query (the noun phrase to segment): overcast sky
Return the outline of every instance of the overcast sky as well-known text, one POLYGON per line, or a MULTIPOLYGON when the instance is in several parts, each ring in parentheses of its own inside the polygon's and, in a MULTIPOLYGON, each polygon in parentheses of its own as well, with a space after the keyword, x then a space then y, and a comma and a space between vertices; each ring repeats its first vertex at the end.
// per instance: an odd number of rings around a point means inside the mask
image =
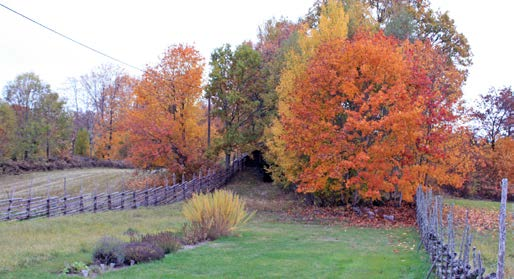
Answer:
MULTIPOLYGON (((246 40, 255 40, 260 25, 270 18, 283 16, 295 21, 306 13, 315 0, 226 0, 168 1, 148 0, 144 1, 98 0, 79 1, 53 0, 0 0, 3 4, 83 43, 142 69, 147 65, 154 65, 167 47, 173 44, 184 43, 193 44, 208 61, 211 51, 225 43, 236 45, 246 40)), ((67 79, 85 74, 102 64, 114 62, 62 38, 0 7, 0 88, 19 74, 32 71, 58 92, 65 92, 67 79)), ((471 99, 493 86, 497 87, 514 85, 514 59, 511 32, 514 26, 511 13, 514 9, 514 0, 490 0, 486 2, 474 0, 432 0, 433 6, 450 12, 450 16, 455 19, 458 30, 468 36, 474 55, 474 61, 464 92, 466 99, 471 99)), ((129 74, 140 75, 139 71, 128 69, 129 74)))

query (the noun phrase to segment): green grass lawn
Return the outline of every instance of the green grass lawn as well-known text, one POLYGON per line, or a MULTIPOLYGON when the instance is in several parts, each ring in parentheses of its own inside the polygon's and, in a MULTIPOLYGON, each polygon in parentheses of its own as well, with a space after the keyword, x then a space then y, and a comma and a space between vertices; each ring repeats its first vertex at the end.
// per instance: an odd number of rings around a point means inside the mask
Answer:
MULTIPOLYGON (((411 228, 389 229, 377 229, 359 228, 337 225, 304 224, 278 218, 280 209, 285 209, 292 198, 271 185, 260 182, 247 173, 237 177, 228 187, 246 197, 250 208, 258 211, 255 217, 239 231, 238 235, 217 240, 196 248, 168 255, 163 260, 106 273, 100 278, 386 278, 424 278, 429 266, 426 254, 422 251, 417 253, 415 248, 418 240, 417 232, 411 228)), ((91 262, 91 254, 95 242, 105 235, 128 239, 123 233, 132 227, 142 233, 169 230, 179 230, 184 222, 180 212, 181 204, 121 212, 110 212, 0 223, 0 278, 57 278, 62 270, 66 264, 76 261, 91 262)))
MULTIPOLYGON (((163 260, 107 273, 101 278, 306 278, 421 278, 429 267, 424 252, 416 253, 417 235, 413 229, 394 229, 388 230, 273 222, 258 216, 241 230, 238 236, 224 238, 193 249, 169 255, 163 260)), ((123 232, 130 228, 134 228, 141 232, 148 232, 179 228, 183 221, 179 213, 179 205, 147 209, 139 209, 134 211, 101 213, 96 215, 88 214, 77 216, 6 223, 0 223, 0 263, 1 269, 0 278, 55 278, 65 265, 74 261, 90 262, 91 251, 95 242, 105 234, 123 238, 123 232)))

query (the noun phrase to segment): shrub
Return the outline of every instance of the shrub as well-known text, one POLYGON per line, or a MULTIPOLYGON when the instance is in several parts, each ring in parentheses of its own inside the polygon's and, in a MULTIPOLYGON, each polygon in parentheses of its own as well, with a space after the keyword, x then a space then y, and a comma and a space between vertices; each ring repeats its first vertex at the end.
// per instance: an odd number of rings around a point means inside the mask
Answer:
POLYGON ((81 270, 89 270, 88 266, 84 263, 79 261, 76 261, 71 264, 67 264, 63 272, 66 274, 79 274, 83 271, 81 270))
POLYGON ((96 264, 109 264, 114 263, 115 265, 119 265, 123 263, 124 259, 124 243, 120 240, 116 238, 112 237, 104 237, 97 243, 93 252, 93 262, 96 264))
POLYGON ((230 235, 238 226, 247 222, 251 216, 245 209, 245 202, 237 195, 229 191, 224 190, 220 190, 210 194, 195 194, 190 200, 186 202, 183 208, 183 214, 190 224, 184 227, 184 234, 193 232, 199 234, 195 237, 200 241, 205 240, 213 240, 223 236, 230 235))
POLYGON ((147 242, 153 244, 158 247, 162 248, 166 254, 168 253, 175 252, 181 248, 181 244, 179 238, 172 232, 159 232, 161 233, 143 235, 141 238, 141 242, 147 242))
POLYGON ((136 263, 141 263, 161 259, 163 258, 165 254, 163 249, 151 243, 145 242, 132 242, 124 245, 125 263, 130 265, 130 261, 134 261, 136 263))
POLYGON ((207 228, 206 228, 200 225, 202 224, 196 223, 185 223, 183 227, 183 235, 182 240, 184 244, 187 244, 191 245, 196 244, 205 240, 208 239, 208 233, 207 228))

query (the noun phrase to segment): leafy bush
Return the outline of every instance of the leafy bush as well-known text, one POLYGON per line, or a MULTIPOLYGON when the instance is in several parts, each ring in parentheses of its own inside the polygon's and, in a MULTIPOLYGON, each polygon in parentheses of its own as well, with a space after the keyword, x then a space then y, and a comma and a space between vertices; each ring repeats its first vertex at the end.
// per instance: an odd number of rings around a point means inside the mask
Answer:
POLYGON ((141 242, 147 242, 153 244, 158 247, 162 248, 166 254, 168 253, 175 252, 181 248, 181 246, 180 239, 172 232, 159 232, 161 233, 143 235, 141 238, 141 242))
POLYGON ((116 265, 119 265, 123 263, 125 257, 124 254, 124 243, 120 240, 116 238, 112 237, 104 237, 97 243, 93 252, 93 262, 96 264, 105 264, 107 265, 113 263, 116 265))
POLYGON ((81 270, 89 270, 88 266, 83 262, 77 261, 71 264, 67 264, 65 268, 64 269, 63 273, 68 274, 79 274, 83 271, 81 270))
POLYGON ((220 190, 210 194, 195 194, 190 200, 186 202, 183 208, 183 214, 189 222, 184 228, 184 234, 187 238, 188 233, 198 234, 193 237, 197 242, 205 240, 213 240, 223 236, 230 235, 238 226, 247 222, 252 215, 245 210, 245 203, 238 195, 226 190, 220 190))
POLYGON ((148 262, 154 260, 162 259, 165 254, 163 249, 151 243, 145 242, 130 242, 132 243, 127 243, 124 247, 125 260, 123 261, 127 264, 130 264, 130 261, 134 261, 135 263, 139 263, 148 262))

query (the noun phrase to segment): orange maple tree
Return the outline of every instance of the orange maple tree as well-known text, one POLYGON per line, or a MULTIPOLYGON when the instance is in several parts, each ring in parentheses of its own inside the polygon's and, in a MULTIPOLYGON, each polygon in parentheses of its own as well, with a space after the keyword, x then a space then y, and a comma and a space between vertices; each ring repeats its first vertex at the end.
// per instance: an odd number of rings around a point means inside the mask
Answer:
POLYGON ((383 193, 401 193, 406 200, 412 200, 416 187, 421 184, 429 186, 445 183, 462 184, 462 173, 468 170, 464 167, 454 171, 446 164, 440 163, 456 152, 450 143, 455 116, 451 110, 460 97, 461 74, 449 65, 439 53, 428 44, 401 42, 382 33, 372 34, 367 32, 357 34, 350 40, 341 38, 330 40, 321 45, 310 59, 304 75, 298 75, 292 93, 294 97, 288 99, 289 112, 281 114, 280 120, 284 128, 281 138, 286 144, 286 150, 298 154, 300 171, 295 179, 299 192, 313 192, 327 190, 343 191, 348 190, 355 191, 365 198, 380 199, 383 193))
POLYGON ((127 118, 125 126, 130 138, 130 159, 136 166, 145 168, 152 167, 165 167, 175 172, 187 172, 194 171, 201 166, 201 160, 206 147, 204 114, 199 101, 202 92, 201 81, 203 69, 202 56, 192 46, 178 45, 169 48, 165 53, 160 63, 154 67, 150 67, 146 70, 142 79, 134 89, 134 102, 127 118))

